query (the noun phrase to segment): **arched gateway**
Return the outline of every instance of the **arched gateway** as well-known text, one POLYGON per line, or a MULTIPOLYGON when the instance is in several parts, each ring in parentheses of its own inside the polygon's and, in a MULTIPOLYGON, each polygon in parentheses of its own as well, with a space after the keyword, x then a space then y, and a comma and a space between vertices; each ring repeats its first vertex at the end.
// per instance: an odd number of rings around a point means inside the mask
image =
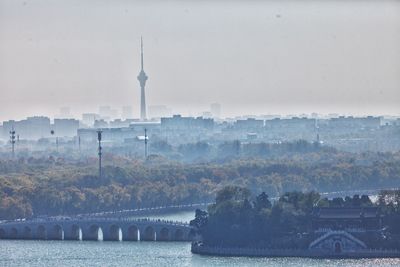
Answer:
POLYGON ((351 234, 345 231, 330 231, 315 240, 309 245, 309 249, 313 250, 317 250, 331 252, 338 254, 347 251, 355 251, 365 249, 367 248, 366 244, 362 241, 358 239, 351 234))

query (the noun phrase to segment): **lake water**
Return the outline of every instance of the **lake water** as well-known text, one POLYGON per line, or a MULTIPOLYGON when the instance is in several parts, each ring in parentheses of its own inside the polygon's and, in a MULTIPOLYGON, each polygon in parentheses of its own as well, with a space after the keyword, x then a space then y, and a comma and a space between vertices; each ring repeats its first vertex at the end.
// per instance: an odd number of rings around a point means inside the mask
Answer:
POLYGON ((373 266, 400 266, 400 259, 358 260, 321 260, 290 258, 244 258, 232 257, 234 258, 193 255, 190 251, 190 244, 178 242, 125 242, 83 241, 22 241, 0 240, 0 266, 55 266, 59 267, 64 266, 155 266, 159 267, 166 266, 254 266, 285 266, 289 267, 294 266, 358 266, 362 267, 373 266))
MULTIPOLYGON (((254 267, 259 266, 283 266, 287 267, 302 266, 358 266, 362 267, 375 266, 400 266, 400 259, 330 260, 321 260, 290 258, 274 258, 220 257, 195 255, 190 252, 190 242, 117 242, 95 241, 46 241, 0 240, 0 267, 13 266, 55 266, 59 267, 64 266, 155 266, 159 267, 166 266, 248 266, 254 267)), ((194 212, 177 212, 179 213, 149 216, 147 217, 183 221, 190 221, 194 216, 194 212)))

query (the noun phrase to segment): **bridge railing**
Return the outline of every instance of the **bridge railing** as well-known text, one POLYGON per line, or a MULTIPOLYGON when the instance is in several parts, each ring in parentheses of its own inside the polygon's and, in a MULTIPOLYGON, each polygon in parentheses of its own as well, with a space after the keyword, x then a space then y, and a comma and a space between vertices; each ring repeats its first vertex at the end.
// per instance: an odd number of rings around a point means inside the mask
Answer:
POLYGON ((95 221, 124 222, 139 222, 162 223, 170 225, 183 226, 189 226, 189 224, 185 222, 169 220, 162 219, 140 218, 132 218, 120 217, 116 218, 108 217, 90 217, 74 218, 66 217, 58 218, 51 217, 47 218, 37 218, 30 220, 25 220, 5 221, 1 222, 0 225, 3 224, 14 223, 12 224, 19 223, 23 224, 28 223, 37 223, 66 222, 64 221, 73 222, 91 222, 95 221))
POLYGON ((74 217, 83 216, 99 217, 116 215, 123 214, 128 214, 126 215, 150 211, 159 211, 171 209, 189 208, 206 206, 213 203, 207 202, 203 202, 205 203, 196 203, 177 205, 161 206, 145 208, 127 209, 113 211, 109 211, 90 213, 81 214, 73 215, 74 217))

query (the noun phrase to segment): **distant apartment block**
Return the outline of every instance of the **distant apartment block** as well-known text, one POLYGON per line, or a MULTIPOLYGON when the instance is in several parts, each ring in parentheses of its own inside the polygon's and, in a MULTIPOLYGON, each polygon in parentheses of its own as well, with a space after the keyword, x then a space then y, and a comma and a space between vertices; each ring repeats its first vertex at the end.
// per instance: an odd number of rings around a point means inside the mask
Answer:
POLYGON ((234 125, 235 128, 238 129, 259 129, 263 127, 264 125, 264 120, 260 120, 252 118, 249 118, 245 120, 237 120, 234 125))
POLYGON ((217 103, 212 103, 210 106, 210 111, 213 117, 216 118, 221 118, 221 105, 217 103))
POLYGON ((122 108, 122 119, 124 120, 133 119, 133 110, 132 106, 125 106, 123 107, 122 108))
POLYGON ((3 132, 8 133, 13 128, 21 139, 33 140, 50 136, 51 126, 49 117, 39 116, 35 116, 33 117, 29 117, 25 120, 17 121, 12 120, 3 122, 3 132))
POLYGON ((54 128, 55 134, 56 136, 65 137, 72 137, 76 136, 77 131, 79 127, 79 121, 75 119, 54 119, 54 128))
POLYGON ((95 121, 99 119, 101 117, 98 114, 94 113, 85 113, 83 114, 82 115, 82 119, 83 125, 84 123, 87 127, 91 127, 93 126, 95 121))
POLYGON ((362 128, 377 129, 381 126, 381 117, 375 117, 371 116, 365 117, 353 117, 351 116, 347 117, 341 116, 337 118, 331 118, 329 121, 329 126, 332 128, 349 128, 358 129, 362 128))
POLYGON ((165 129, 165 128, 177 130, 181 129, 182 130, 187 130, 197 128, 209 129, 213 129, 214 125, 214 120, 210 118, 196 117, 198 118, 190 117, 183 117, 180 115, 175 115, 172 117, 167 117, 161 118, 161 127, 165 129))
POLYGON ((148 109, 149 117, 152 118, 156 118, 167 117, 172 115, 172 110, 166 106, 164 105, 151 105, 153 106, 149 106, 148 109))

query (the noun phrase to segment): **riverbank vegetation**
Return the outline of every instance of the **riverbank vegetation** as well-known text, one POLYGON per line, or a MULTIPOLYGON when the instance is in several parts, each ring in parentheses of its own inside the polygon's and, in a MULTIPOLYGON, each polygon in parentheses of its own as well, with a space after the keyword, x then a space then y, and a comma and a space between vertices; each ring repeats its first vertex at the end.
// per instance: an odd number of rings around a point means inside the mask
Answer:
POLYGON ((361 189, 390 188, 400 184, 400 153, 372 153, 355 154, 342 152, 327 148, 320 149, 311 144, 295 145, 285 144, 281 147, 274 145, 273 151, 282 151, 271 157, 254 155, 235 157, 204 162, 190 163, 177 162, 155 155, 150 156, 147 161, 137 160, 105 153, 103 175, 100 179, 97 175, 97 157, 77 158, 73 159, 66 157, 22 157, 15 160, 0 159, 0 219, 27 218, 40 215, 64 215, 170 205, 213 201, 217 191, 228 185, 236 185, 248 188, 257 195, 264 191, 270 196, 278 196, 287 191, 329 191, 361 189))

